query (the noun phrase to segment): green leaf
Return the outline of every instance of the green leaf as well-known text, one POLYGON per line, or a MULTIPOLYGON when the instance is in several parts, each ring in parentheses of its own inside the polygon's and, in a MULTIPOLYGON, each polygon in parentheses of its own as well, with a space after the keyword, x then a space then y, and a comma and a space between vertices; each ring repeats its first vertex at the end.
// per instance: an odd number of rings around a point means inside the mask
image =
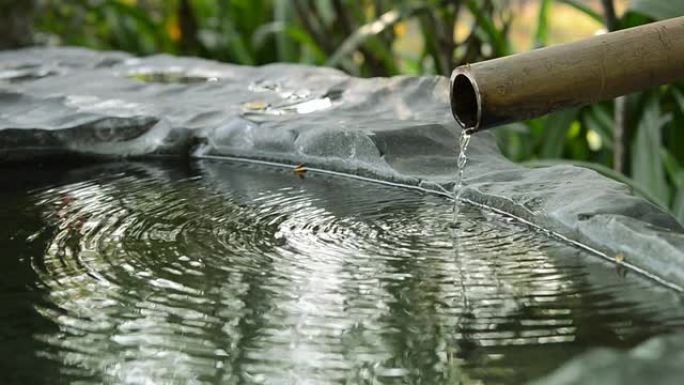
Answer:
POLYGON ((566 135, 572 123, 577 118, 578 108, 572 108, 559 111, 552 114, 547 117, 544 123, 544 131, 545 133, 541 140, 540 156, 543 158, 560 158, 563 152, 563 148, 565 141, 566 135))
MULTIPOLYGON (((330 0, 314 0, 315 4, 315 9, 321 20, 326 27, 329 27, 333 25, 338 15, 336 15, 334 8, 330 0)), ((278 0, 288 4, 293 0, 278 0)))
POLYGON ((508 40, 504 35, 497 27, 491 17, 485 14, 480 7, 477 1, 469 0, 466 4, 468 9, 473 15, 480 26, 485 33, 488 41, 492 46, 495 56, 505 56, 510 54, 511 52, 508 40))
POLYGON ((337 50, 331 55, 326 64, 329 66, 336 66, 346 57, 354 52, 368 40, 393 26, 398 22, 407 18, 424 9, 426 6, 414 6, 398 10, 400 9, 393 9, 383 14, 377 19, 365 24, 360 27, 344 40, 337 50))
POLYGON ((637 131, 632 150, 632 162, 633 178, 639 185, 643 186, 661 203, 668 202, 669 194, 669 189, 666 178, 664 165, 661 159, 662 133, 662 127, 671 119, 671 115, 663 115, 661 112, 657 95, 653 92, 648 98, 641 118, 637 127, 637 131))
POLYGON ((551 0, 541 0, 540 9, 539 8, 537 27, 535 34, 535 43, 534 43, 536 47, 542 47, 546 45, 548 40, 549 27, 548 24, 548 15, 551 3, 551 0))
POLYGON ((630 10, 646 15, 657 20, 662 20, 682 16, 684 16, 684 1, 678 0, 632 0, 630 6, 630 10))
POLYGON ((308 53, 310 57, 304 57, 301 61, 306 63, 315 64, 323 64, 326 59, 326 55, 324 51, 316 42, 312 35, 302 28, 292 26, 294 27, 287 27, 285 31, 290 38, 301 45, 304 50, 308 53))
POLYGON ((276 35, 277 56, 279 61, 293 62, 298 60, 296 46, 294 42, 287 34, 283 32, 286 27, 294 18, 292 7, 289 3, 289 0, 275 0, 273 13, 274 19, 274 23, 277 23, 283 27, 276 35))
POLYGON ((423 50, 423 57, 431 57, 436 69, 436 73, 444 75, 448 75, 454 68, 444 68, 449 65, 445 61, 446 58, 443 57, 438 45, 439 37, 438 39, 436 28, 438 28, 433 18, 427 12, 419 18, 421 30, 425 44, 423 50))
POLYGON ((668 175, 673 183, 673 190, 674 194, 671 206, 673 215, 684 225, 684 169, 679 165, 677 160, 666 148, 662 148, 661 151, 663 162, 668 175))
POLYGON ((675 85, 669 88, 669 89, 673 96, 675 101, 673 121, 669 128, 669 132, 665 139, 667 146, 679 163, 684 164, 684 144, 684 130, 681 129, 684 127, 684 94, 682 94, 681 89, 675 85))
POLYGON ((649 16, 643 13, 634 11, 629 9, 621 16, 620 24, 623 29, 630 28, 642 25, 647 23, 652 22, 653 19, 649 16))
POLYGON ((667 173, 673 181, 676 181, 678 177, 680 171, 680 167, 675 157, 665 148, 661 148, 661 158, 664 166, 667 173))
POLYGON ((679 106, 680 110, 684 112, 684 94, 678 89, 673 87, 672 89, 671 89, 676 101, 678 106, 679 106))
POLYGON ((570 6, 578 10, 586 15, 602 24, 604 23, 604 19, 603 19, 602 15, 592 9, 582 2, 578 0, 559 0, 559 2, 570 6))
POLYGON ((676 182, 677 186, 674 197, 672 207, 672 213, 678 221, 682 224, 684 224, 684 171, 680 171, 677 177, 676 182))
POLYGON ((613 131, 614 122, 612 117, 606 109, 597 104, 587 108, 587 111, 584 115, 584 122, 587 127, 588 128, 594 131, 600 136, 605 148, 612 149, 613 147, 613 131))
MULTIPOLYGON (((135 6, 129 5, 120 1, 112 0, 107 0, 102 6, 102 8, 108 8, 114 12, 116 20, 121 23, 125 23, 125 19, 129 18, 135 23, 137 36, 132 36, 127 40, 132 42, 131 46, 138 46, 142 37, 149 37, 153 38, 158 46, 156 49, 169 50, 173 44, 166 34, 164 29, 143 10, 135 6)), ((118 32, 122 34, 125 33, 125 28, 118 28, 118 32)))
POLYGON ((530 131, 530 127, 526 124, 521 122, 515 122, 500 127, 493 131, 496 135, 498 145, 502 152, 506 157, 515 161, 520 161, 528 159, 532 156, 531 143, 528 139, 530 131))

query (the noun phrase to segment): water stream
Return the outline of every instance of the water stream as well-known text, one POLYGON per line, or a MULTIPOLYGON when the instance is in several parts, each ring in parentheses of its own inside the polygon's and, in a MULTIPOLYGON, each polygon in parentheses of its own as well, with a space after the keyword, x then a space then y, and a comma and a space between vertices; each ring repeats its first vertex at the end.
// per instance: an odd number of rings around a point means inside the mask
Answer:
POLYGON ((453 198, 454 202, 453 209, 453 223, 455 227, 458 222, 458 217, 460 209, 460 203, 459 203, 463 188, 463 178, 467 161, 467 150, 471 135, 463 128, 459 136, 459 153, 457 159, 457 170, 456 177, 453 188, 453 198))
POLYGON ((15 182, 0 188, 0 296, 4 312, 0 313, 0 383, 61 384, 476 384, 519 384, 549 372, 573 356, 595 346, 628 348, 653 335, 684 329, 684 310, 678 296, 639 277, 616 272, 612 266, 503 217, 468 206, 461 207, 458 220, 464 225, 451 229, 452 217, 444 198, 371 183, 312 173, 297 175, 288 170, 209 161, 189 164, 123 163, 64 169, 54 166, 7 169, 3 174, 15 182))

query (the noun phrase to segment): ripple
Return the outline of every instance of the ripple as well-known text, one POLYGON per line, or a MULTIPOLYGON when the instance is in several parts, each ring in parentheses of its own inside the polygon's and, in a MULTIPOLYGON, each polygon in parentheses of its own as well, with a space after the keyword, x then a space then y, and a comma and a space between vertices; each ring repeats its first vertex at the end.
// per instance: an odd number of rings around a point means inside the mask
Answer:
POLYGON ((445 383, 464 382, 519 383, 547 372, 589 346, 630 346, 651 335, 682 327, 683 315, 668 293, 637 277, 623 278, 602 262, 499 216, 465 207, 458 228, 450 228, 450 204, 443 199, 379 185, 313 174, 302 180, 284 171, 225 163, 198 163, 199 170, 185 174, 173 168, 129 165, 116 172, 91 170, 74 181, 34 192, 31 198, 47 226, 32 238, 46 239, 44 253, 33 257, 32 264, 41 286, 45 288, 50 306, 35 306, 43 317, 58 325, 58 330, 34 335, 45 346, 41 354, 62 365, 65 382, 128 384, 169 383, 187 384, 252 383, 445 383))

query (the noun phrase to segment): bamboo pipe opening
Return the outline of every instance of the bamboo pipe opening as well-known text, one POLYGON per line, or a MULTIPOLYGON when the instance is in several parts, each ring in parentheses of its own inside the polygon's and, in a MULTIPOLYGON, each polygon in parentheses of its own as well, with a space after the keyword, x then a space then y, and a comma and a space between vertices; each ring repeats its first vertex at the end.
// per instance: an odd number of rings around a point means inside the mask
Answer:
POLYGON ((465 73, 461 72, 455 72, 451 83, 452 85, 450 98, 452 114, 457 121, 467 132, 476 131, 479 127, 482 114, 481 105, 481 98, 477 84, 472 78, 465 73))
POLYGON ((659 22, 596 36, 570 43, 553 46, 481 62, 459 66, 452 72, 450 92, 452 114, 466 132, 470 133, 516 121, 539 117, 563 108, 581 106, 684 79, 684 16, 659 22))

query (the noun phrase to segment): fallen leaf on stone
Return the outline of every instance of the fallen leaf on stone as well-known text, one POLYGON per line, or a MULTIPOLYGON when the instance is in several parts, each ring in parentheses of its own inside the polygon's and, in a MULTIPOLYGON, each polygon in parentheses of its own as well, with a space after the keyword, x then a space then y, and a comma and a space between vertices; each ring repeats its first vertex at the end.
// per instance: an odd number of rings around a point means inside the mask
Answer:
POLYGON ((253 101, 247 102, 242 104, 243 109, 247 110, 256 111, 262 111, 268 108, 269 104, 263 101, 260 101, 256 100, 258 101, 253 101))

